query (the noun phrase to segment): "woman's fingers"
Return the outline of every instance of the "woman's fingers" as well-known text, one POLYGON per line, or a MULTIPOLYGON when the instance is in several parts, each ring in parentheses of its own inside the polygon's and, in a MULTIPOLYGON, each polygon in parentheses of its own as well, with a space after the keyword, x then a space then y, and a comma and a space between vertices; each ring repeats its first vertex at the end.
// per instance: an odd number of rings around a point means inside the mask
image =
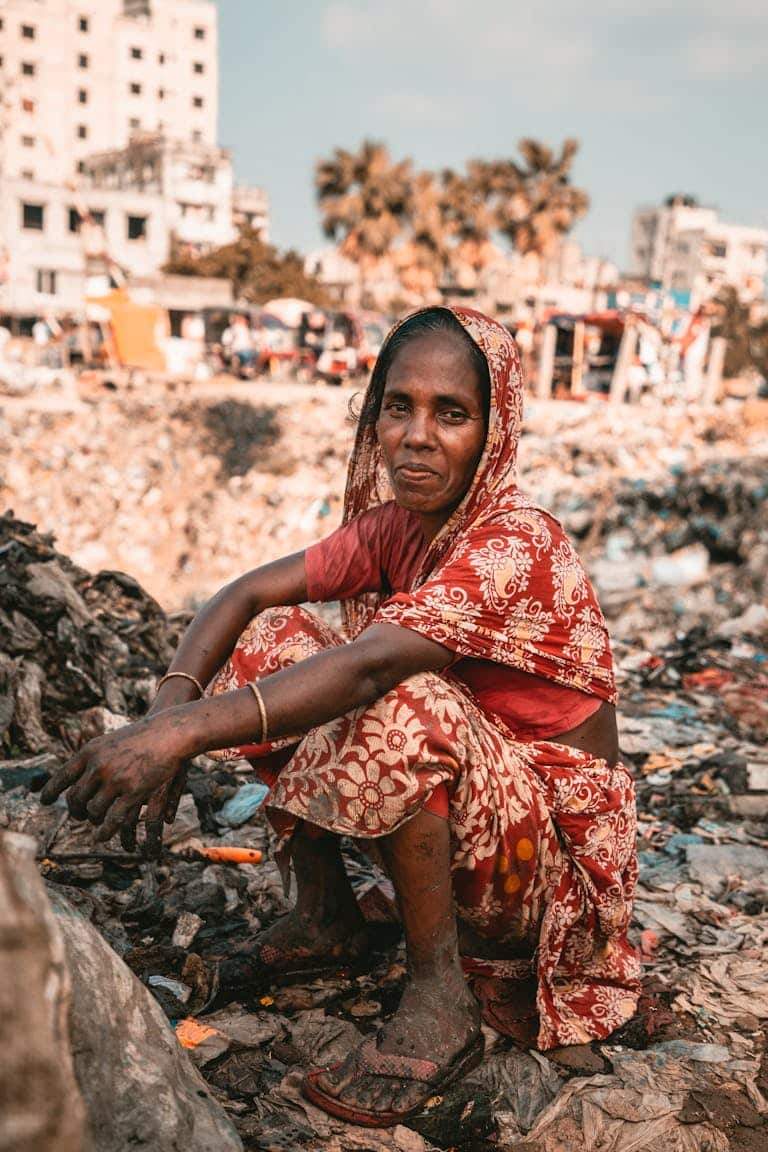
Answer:
POLYGON ((173 783, 171 780, 168 784, 164 785, 151 796, 147 804, 144 819, 146 833, 145 854, 150 859, 157 859, 161 856, 162 844, 163 819, 168 801, 170 789, 173 783))
MULTIPOLYGON (((110 784, 97 779, 98 789, 86 806, 87 817, 94 824, 101 824, 114 801, 116 800, 116 793, 110 784)), ((127 797, 132 806, 135 802, 135 797, 127 797)))
POLYGON ((120 841, 125 852, 132 853, 136 851, 136 844, 137 828, 140 816, 142 805, 139 803, 133 807, 126 817, 120 829, 120 841))
POLYGON ((111 839, 126 824, 130 824, 137 803, 134 796, 121 796, 112 803, 95 838, 98 842, 102 842, 111 839))
POLYGON ((77 781, 85 769, 86 759, 82 753, 78 753, 52 774, 41 791, 40 798, 43 804, 52 804, 62 792, 77 781))
POLYGON ((74 785, 70 787, 66 795, 67 806, 72 817, 78 820, 88 820, 88 805, 99 789, 101 782, 97 773, 94 769, 89 767, 83 773, 74 785))
POLYGON ((164 818, 166 824, 173 825, 180 801, 183 794, 187 778, 187 767, 185 764, 172 780, 169 786, 167 802, 165 807, 164 818))

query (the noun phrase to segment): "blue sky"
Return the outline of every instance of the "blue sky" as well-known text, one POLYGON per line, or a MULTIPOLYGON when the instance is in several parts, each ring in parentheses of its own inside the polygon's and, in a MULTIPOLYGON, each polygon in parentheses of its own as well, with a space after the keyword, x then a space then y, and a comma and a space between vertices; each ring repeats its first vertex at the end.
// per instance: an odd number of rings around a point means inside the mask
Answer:
POLYGON ((568 0, 528 3, 512 0, 220 0, 221 143, 233 150, 238 181, 265 185, 272 200, 273 242, 306 250, 322 243, 312 185, 313 162, 338 146, 355 147, 366 134, 385 141, 396 159, 408 155, 421 167, 461 166, 467 158, 510 156, 521 136, 535 136, 555 145, 571 134, 582 142, 573 177, 592 197, 592 209, 575 234, 589 253, 627 264, 630 215, 637 204, 658 201, 672 191, 689 192, 714 205, 731 222, 768 226, 768 3, 764 0, 710 0, 595 0, 589 5, 568 0))

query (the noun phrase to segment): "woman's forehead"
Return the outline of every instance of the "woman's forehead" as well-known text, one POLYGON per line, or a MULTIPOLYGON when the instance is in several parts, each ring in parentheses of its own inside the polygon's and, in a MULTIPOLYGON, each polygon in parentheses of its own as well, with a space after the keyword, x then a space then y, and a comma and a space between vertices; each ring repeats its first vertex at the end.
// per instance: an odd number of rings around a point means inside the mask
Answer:
POLYGON ((477 374, 473 362, 471 349, 459 333, 439 331, 415 335, 396 351, 388 370, 385 386, 390 386, 393 379, 402 380, 415 374, 425 377, 436 374, 462 380, 471 385, 477 383, 477 374))

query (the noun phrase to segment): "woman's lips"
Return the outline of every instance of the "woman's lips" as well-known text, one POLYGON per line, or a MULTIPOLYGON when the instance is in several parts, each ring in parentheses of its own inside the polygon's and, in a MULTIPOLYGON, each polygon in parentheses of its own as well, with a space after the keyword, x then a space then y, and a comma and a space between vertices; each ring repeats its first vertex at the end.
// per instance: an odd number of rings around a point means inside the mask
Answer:
POLYGON ((396 470, 397 476, 409 483, 421 483, 436 477, 437 473, 432 470, 425 467, 416 465, 412 466, 408 465, 401 465, 396 470))

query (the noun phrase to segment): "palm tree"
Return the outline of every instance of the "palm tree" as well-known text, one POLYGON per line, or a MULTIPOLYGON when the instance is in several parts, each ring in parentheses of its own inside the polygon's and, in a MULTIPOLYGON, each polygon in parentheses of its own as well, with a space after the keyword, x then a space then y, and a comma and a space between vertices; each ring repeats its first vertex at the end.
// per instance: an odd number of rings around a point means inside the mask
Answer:
POLYGON ((410 159, 393 163, 385 144, 365 139, 357 152, 337 148, 331 158, 318 161, 315 170, 316 195, 322 214, 322 224, 325 235, 334 240, 340 240, 339 251, 358 266, 362 297, 367 276, 376 262, 389 253, 402 228, 408 209, 411 192, 412 172, 410 159))
POLYGON ((396 261, 401 283, 406 292, 425 300, 434 295, 442 281, 448 257, 447 240, 443 217, 442 192, 438 182, 432 173, 424 171, 416 174, 412 179, 407 211, 408 239, 396 252, 396 261))
POLYGON ((568 233, 589 208, 588 194, 570 183, 570 173, 579 145, 575 139, 566 139, 558 156, 551 148, 535 140, 527 138, 520 141, 518 147, 524 162, 523 166, 512 160, 478 162, 476 172, 479 187, 494 206, 497 229, 509 239, 515 249, 523 255, 533 252, 542 257, 550 253, 560 238, 568 233))
POLYGON ((441 210, 443 227, 446 237, 450 238, 449 265, 448 269, 452 278, 460 283, 475 279, 477 275, 489 262, 493 254, 491 239, 495 221, 483 181, 483 163, 478 161, 469 161, 465 175, 446 168, 441 174, 441 210))

